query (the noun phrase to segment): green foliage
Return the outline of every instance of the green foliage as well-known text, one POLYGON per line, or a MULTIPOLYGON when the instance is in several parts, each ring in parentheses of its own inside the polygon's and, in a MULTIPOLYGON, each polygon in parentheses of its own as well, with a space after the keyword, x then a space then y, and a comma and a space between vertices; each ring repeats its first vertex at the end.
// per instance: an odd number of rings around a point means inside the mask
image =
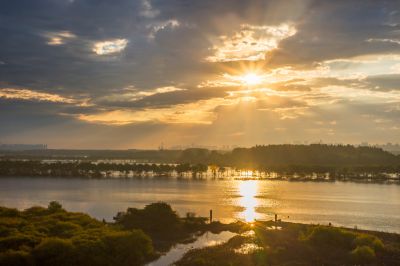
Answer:
POLYGON ((62 207, 62 206, 59 202, 55 201, 51 201, 48 206, 49 213, 50 212, 55 212, 63 210, 62 207))
POLYGON ((340 229, 340 228, 321 226, 313 227, 311 231, 304 239, 315 246, 320 247, 328 247, 326 246, 335 247, 339 247, 349 249, 352 247, 354 239, 356 238, 356 234, 347 230, 340 229))
POLYGON ((282 230, 267 230, 265 229, 274 224, 273 222, 256 222, 254 228, 254 236, 238 235, 232 238, 226 243, 219 245, 196 250, 192 250, 185 254, 183 258, 176 263, 176 265, 183 266, 212 265, 236 265, 247 266, 270 265, 397 265, 400 257, 400 250, 387 250, 387 244, 392 245, 398 243, 399 235, 383 233, 377 233, 386 241, 384 246, 382 240, 373 234, 338 228, 330 227, 285 223, 281 223, 282 230), (253 243, 262 248, 250 254, 243 254, 236 251, 242 247, 244 243, 253 243))
POLYGON ((14 266, 33 265, 33 260, 29 253, 24 251, 7 250, 7 251, 0 253, 0 265, 14 266))
POLYGON ((35 247, 32 252, 35 262, 39 265, 47 266, 57 265, 61 266, 65 265, 65 266, 73 264, 74 254, 74 246, 70 240, 67 240, 55 238, 48 238, 43 240, 40 244, 35 247))
POLYGON ((382 250, 384 249, 384 245, 380 239, 375 236, 366 234, 359 234, 355 239, 353 242, 353 245, 356 246, 367 246, 371 248, 376 251, 382 250))
POLYGON ((371 247, 367 246, 358 246, 351 252, 351 256, 354 263, 359 264, 365 264, 373 262, 376 258, 375 252, 371 247))
POLYGON ((150 238, 141 231, 137 230, 126 231, 101 222, 81 213, 66 212, 58 202, 51 202, 48 208, 32 207, 24 211, 19 211, 14 209, 0 208, 0 265, 108 265, 140 265, 154 256, 152 242, 150 238))
POLYGON ((321 226, 317 226, 309 230, 308 235, 304 235, 299 238, 304 240, 319 249, 324 249, 330 252, 334 249, 338 250, 339 249, 344 251, 342 252, 347 252, 351 251, 353 258, 354 256, 353 252, 367 252, 364 250, 366 246, 373 251, 374 255, 376 251, 381 251, 384 249, 384 245, 382 241, 377 237, 373 235, 364 233, 358 233, 343 229, 332 227, 321 226), (364 247, 359 251, 356 249, 360 247, 364 247))
POLYGON ((158 202, 147 205, 142 209, 130 208, 125 212, 119 212, 115 218, 116 223, 122 225, 126 229, 141 229, 145 232, 151 235, 159 237, 174 234, 182 228, 182 222, 176 212, 172 210, 171 206, 167 204, 162 202, 158 202))
POLYGON ((141 231, 136 230, 131 232, 117 232, 110 234, 104 236, 102 240, 104 244, 105 248, 104 252, 107 256, 108 265, 139 265, 143 263, 145 259, 152 255, 153 248, 152 250, 151 240, 141 231))

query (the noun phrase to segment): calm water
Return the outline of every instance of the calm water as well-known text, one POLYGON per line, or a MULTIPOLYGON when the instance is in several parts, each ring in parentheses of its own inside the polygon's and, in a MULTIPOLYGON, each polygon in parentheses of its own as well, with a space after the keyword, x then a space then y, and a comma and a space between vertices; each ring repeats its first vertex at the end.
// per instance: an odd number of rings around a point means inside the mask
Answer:
POLYGON ((330 221, 333 225, 394 232, 400 233, 400 185, 346 183, 340 182, 328 183, 275 181, 206 180, 201 181, 164 180, 150 179, 146 180, 130 179, 84 179, 36 178, 0 178, 0 205, 23 209, 35 205, 47 205, 49 201, 57 200, 68 210, 86 212, 99 219, 111 220, 116 213, 130 207, 142 207, 146 204, 158 201, 164 201, 171 204, 181 215, 189 211, 207 217, 211 208, 215 219, 226 222, 238 219, 249 221, 256 219, 272 219, 275 212, 283 220, 297 222, 328 224, 330 221))
POLYGON ((187 252, 192 249, 197 249, 216 245, 221 244, 227 241, 231 238, 237 234, 227 231, 223 231, 223 232, 216 234, 211 233, 207 232, 197 238, 195 242, 186 244, 177 244, 169 251, 158 259, 148 264, 148 266, 162 266, 169 265, 177 261, 187 252))

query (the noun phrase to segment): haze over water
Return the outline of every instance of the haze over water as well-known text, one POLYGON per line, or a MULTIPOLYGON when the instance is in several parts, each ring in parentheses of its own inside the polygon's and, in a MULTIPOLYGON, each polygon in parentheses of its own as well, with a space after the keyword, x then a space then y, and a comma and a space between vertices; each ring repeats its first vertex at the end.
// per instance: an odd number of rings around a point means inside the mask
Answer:
POLYGON ((0 205, 24 209, 36 204, 45 206, 52 200, 60 201, 66 210, 85 212, 99 219, 111 220, 116 213, 130 207, 142 207, 147 204, 158 201, 164 201, 168 203, 182 215, 190 211, 202 216, 207 216, 212 208, 214 218, 223 222, 229 222, 237 219, 249 222, 259 219, 272 219, 275 213, 284 221, 327 224, 331 221, 332 225, 392 232, 400 233, 400 185, 350 183, 340 182, 329 183, 252 180, 182 180, 170 179, 166 180, 154 179, 84 179, 27 177, 29 178, 0 178, 0 205))

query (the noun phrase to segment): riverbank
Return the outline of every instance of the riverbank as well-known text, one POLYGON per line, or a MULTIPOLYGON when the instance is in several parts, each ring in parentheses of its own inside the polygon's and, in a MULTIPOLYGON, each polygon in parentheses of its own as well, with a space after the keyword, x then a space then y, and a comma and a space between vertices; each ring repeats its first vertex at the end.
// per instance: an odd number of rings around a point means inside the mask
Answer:
POLYGON ((256 222, 252 223, 251 229, 244 234, 237 235, 224 244, 189 251, 182 259, 176 262, 176 266, 230 265, 244 266, 263 265, 397 265, 400 261, 400 235, 398 234, 342 228, 327 226, 293 223, 266 221, 268 222, 256 222))

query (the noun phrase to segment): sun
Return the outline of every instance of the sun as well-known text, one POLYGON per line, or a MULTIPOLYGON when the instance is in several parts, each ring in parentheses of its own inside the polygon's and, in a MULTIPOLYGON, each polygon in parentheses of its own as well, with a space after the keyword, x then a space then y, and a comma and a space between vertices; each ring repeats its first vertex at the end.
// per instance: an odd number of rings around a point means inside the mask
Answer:
POLYGON ((248 73, 240 77, 240 79, 244 84, 249 85, 257 85, 261 83, 263 78, 255 73, 248 73))

